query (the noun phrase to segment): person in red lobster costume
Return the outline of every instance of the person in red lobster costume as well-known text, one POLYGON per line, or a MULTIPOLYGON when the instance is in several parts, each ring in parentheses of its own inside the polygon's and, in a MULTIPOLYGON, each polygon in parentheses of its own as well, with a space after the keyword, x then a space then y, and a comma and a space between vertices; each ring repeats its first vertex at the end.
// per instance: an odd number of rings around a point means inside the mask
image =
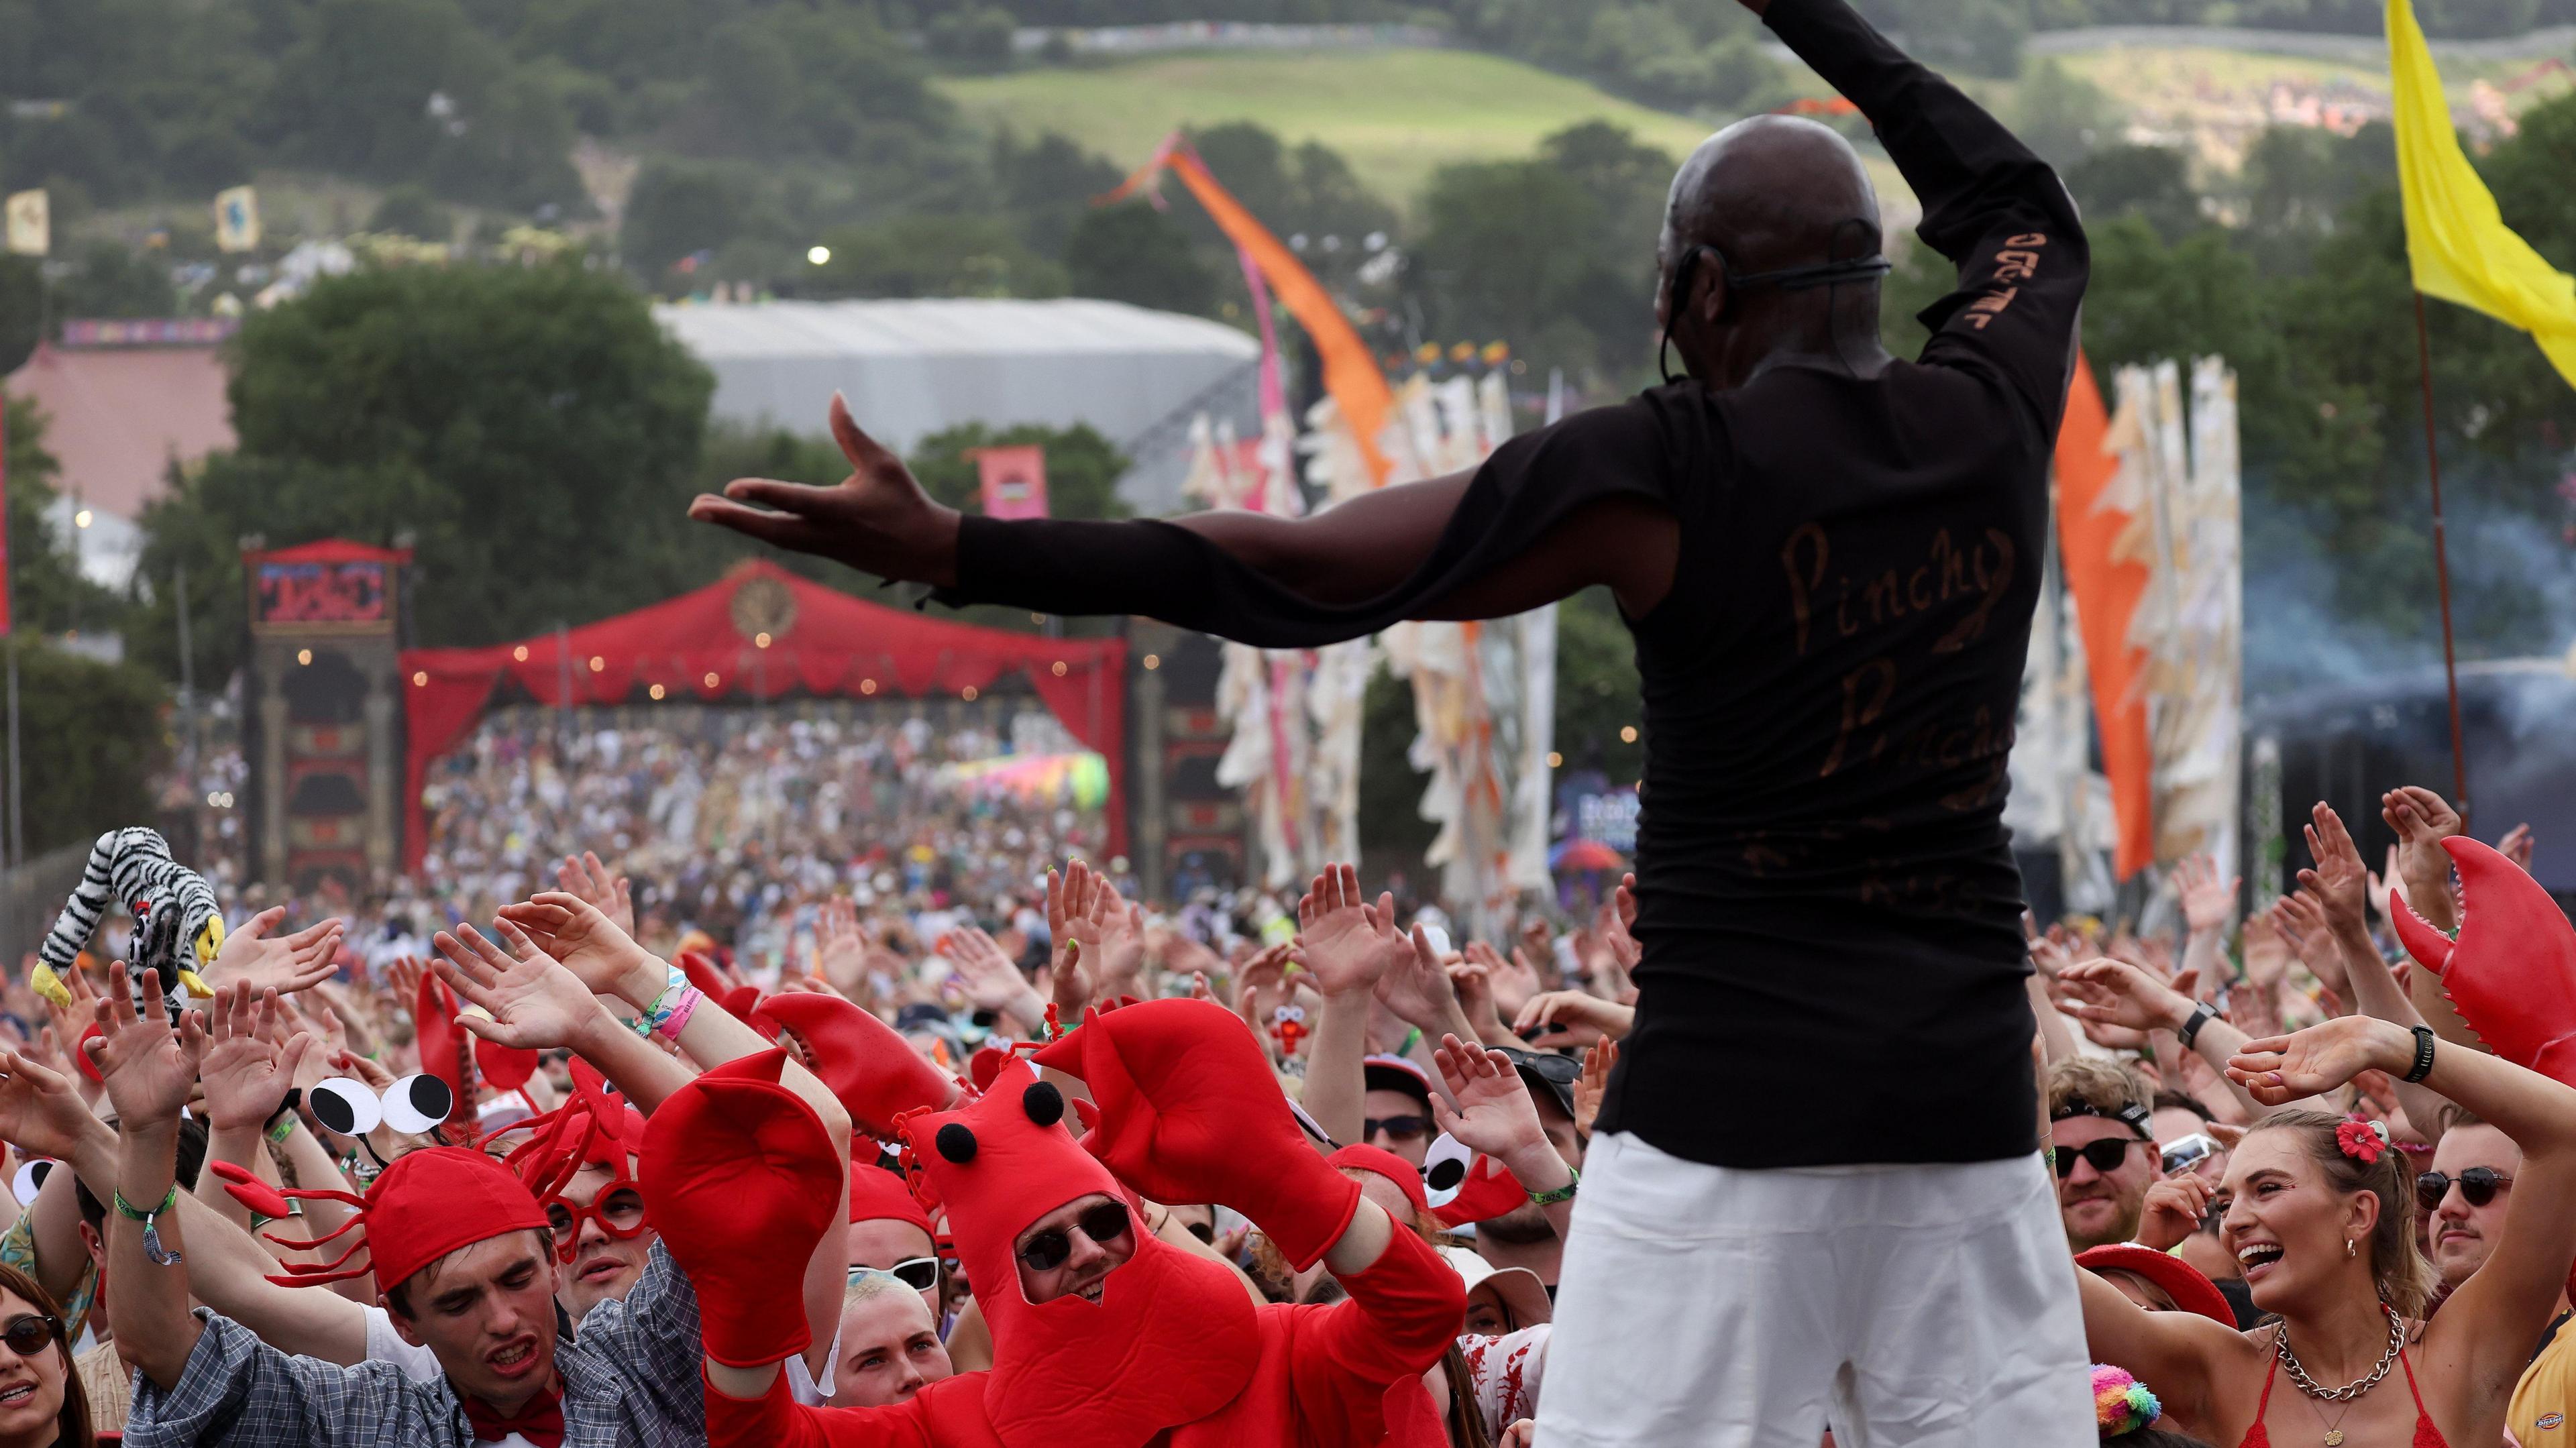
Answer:
POLYGON ((1037 1052, 1036 1063, 1083 1079, 1097 1101, 1074 1104, 1091 1130, 1079 1144, 1065 1126, 1066 1098, 1020 1059, 1003 1064, 980 1097, 956 1110, 910 1112, 898 1126, 912 1166, 939 1201, 994 1340, 995 1368, 931 1384, 900 1405, 822 1410, 792 1404, 777 1365, 807 1346, 804 1321, 776 1307, 795 1298, 794 1245, 817 1237, 837 1202, 841 1163, 805 1105, 753 1071, 711 1073, 673 1097, 649 1123, 642 1179, 650 1211, 700 1294, 710 1443, 888 1448, 1325 1448, 1415 1440, 1407 1423, 1391 1432, 1384 1404, 1442 1357, 1464 1320, 1459 1277, 1307 1145, 1253 1037, 1233 1014, 1205 1001, 1165 1000, 1088 1014, 1084 1026, 1037 1052), (1301 1268, 1323 1260, 1349 1293, 1332 1306, 1254 1305, 1221 1265, 1185 1254, 1136 1229, 1138 1198, 1229 1204, 1252 1220, 1301 1268))

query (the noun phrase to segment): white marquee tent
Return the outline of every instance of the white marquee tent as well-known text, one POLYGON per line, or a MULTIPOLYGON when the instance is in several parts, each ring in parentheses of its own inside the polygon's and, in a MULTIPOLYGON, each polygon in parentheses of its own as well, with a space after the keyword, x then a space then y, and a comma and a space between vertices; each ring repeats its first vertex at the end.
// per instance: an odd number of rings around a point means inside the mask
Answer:
POLYGON ((842 390, 862 427, 904 452, 929 435, 963 423, 1089 425, 1134 457, 1140 474, 1126 489, 1133 504, 1157 510, 1170 503, 1161 476, 1186 447, 1186 423, 1198 412, 1251 417, 1259 348, 1252 336, 1214 321, 1101 300, 909 299, 658 306, 656 315, 717 377, 712 412, 719 419, 820 434, 831 392, 842 390))

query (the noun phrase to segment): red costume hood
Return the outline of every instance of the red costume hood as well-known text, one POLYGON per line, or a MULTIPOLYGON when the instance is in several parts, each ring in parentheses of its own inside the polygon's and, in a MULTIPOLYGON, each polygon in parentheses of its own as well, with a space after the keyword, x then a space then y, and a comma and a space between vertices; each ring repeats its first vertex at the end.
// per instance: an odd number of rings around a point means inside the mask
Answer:
POLYGON ((910 1160, 945 1206, 958 1253, 993 1336, 995 1362, 984 1389, 987 1417, 1005 1448, 1138 1448, 1166 1429, 1206 1418, 1237 1398, 1251 1380, 1262 1353, 1254 1307, 1240 1283, 1222 1266, 1161 1243, 1135 1224, 1135 1255, 1108 1275, 1098 1304, 1072 1296, 1032 1305, 1021 1291, 1013 1244, 1035 1219, 1094 1192, 1134 1203, 1134 1197, 1063 1127, 1064 1097, 1022 1060, 1002 1064, 984 1096, 956 1111, 910 1113, 900 1125, 910 1160))

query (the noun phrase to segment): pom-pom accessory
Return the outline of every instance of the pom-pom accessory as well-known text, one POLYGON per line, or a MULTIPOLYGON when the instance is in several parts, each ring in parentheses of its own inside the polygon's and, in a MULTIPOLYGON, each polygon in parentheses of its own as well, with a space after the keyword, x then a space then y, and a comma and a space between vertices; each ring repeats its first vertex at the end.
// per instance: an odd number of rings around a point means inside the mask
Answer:
POLYGON ((2092 1368, 2091 1379, 2098 1430, 2102 1438, 2109 1439, 2145 1429, 2161 1415, 2161 1405, 2155 1394, 2123 1368, 2098 1363, 2092 1368))

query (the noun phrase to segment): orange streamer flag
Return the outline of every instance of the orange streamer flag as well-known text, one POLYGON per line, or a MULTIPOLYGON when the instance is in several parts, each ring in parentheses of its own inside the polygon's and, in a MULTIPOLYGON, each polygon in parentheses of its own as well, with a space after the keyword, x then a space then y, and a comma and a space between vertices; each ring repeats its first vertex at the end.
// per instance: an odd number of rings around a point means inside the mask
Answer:
POLYGON ((1393 406, 1391 390, 1370 351, 1330 295, 1287 247, 1220 185, 1183 137, 1176 133, 1165 140, 1152 159, 1102 200, 1103 205, 1133 195, 1166 169, 1175 171, 1225 235, 1254 261, 1276 296, 1302 326, 1320 354, 1324 387, 1337 404, 1371 472, 1372 485, 1385 485, 1391 467, 1380 440, 1393 406))
POLYGON ((2115 872, 2124 881, 2154 860, 2151 753, 2145 686, 2147 653, 2130 642, 2132 620, 2150 582, 2150 568, 2139 560, 2118 556, 2118 540, 2133 525, 2132 515, 2105 499, 2118 470, 2118 457, 2108 450, 2109 417, 2088 363, 2079 352, 2055 452, 2061 558, 2068 587, 2073 595, 2092 686, 2104 770, 2109 780, 2117 832, 2115 872))

